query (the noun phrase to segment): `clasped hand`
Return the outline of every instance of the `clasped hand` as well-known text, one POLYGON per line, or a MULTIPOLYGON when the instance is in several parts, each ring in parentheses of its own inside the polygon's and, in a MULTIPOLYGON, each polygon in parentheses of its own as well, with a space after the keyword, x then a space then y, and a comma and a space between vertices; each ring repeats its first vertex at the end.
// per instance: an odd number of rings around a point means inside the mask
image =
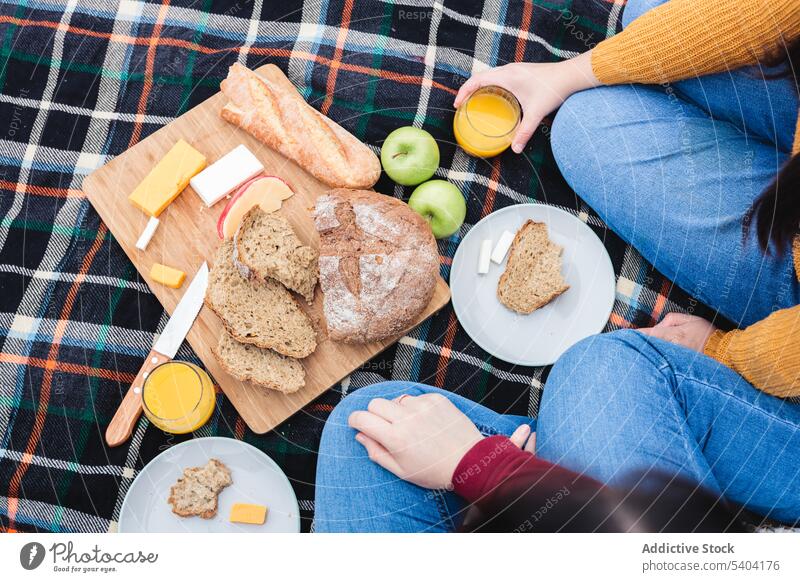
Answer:
MULTIPOLYGON (((451 489, 453 473, 464 455, 477 443, 484 438, 474 423, 443 395, 436 393, 431 393, 418 396, 404 395, 392 400, 378 398, 371 400, 366 411, 354 411, 349 418, 349 425, 357 430, 356 440, 365 447, 370 459, 400 478, 426 488, 435 489, 451 489)), ((510 438, 519 447, 533 453, 534 441, 528 425, 521 425, 510 438)))

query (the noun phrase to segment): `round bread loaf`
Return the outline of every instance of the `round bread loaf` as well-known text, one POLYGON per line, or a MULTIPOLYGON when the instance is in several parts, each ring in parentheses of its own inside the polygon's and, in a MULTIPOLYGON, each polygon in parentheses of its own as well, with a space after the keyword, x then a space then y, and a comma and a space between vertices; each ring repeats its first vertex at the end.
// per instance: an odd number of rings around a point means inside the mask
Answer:
POLYGON ((357 343, 378 341, 401 333, 412 325, 430 302, 435 289, 439 267, 438 249, 430 227, 425 220, 400 200, 371 191, 336 189, 317 198, 314 215, 316 228, 320 235, 319 279, 324 298, 323 309, 330 338, 334 340, 357 343))

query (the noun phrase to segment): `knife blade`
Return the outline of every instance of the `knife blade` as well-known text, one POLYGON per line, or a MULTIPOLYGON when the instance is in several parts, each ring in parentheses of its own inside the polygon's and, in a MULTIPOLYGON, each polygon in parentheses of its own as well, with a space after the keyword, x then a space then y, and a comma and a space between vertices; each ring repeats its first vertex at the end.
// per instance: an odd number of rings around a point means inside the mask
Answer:
POLYGON ((171 359, 174 357, 193 324, 202 306, 208 283, 209 270, 208 265, 204 262, 193 279, 154 345, 153 349, 171 359))
POLYGON ((202 307, 209 276, 208 265, 204 262, 176 307, 161 334, 150 351, 107 428, 105 435, 107 444, 113 447, 122 444, 131 436, 133 429, 142 411, 142 392, 146 378, 156 367, 171 360, 174 356, 191 328, 202 307))

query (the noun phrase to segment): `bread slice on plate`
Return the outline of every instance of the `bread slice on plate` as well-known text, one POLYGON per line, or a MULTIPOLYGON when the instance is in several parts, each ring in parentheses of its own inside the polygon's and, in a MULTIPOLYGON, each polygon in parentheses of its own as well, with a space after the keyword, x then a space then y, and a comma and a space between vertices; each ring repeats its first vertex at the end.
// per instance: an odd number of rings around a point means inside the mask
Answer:
POLYGON ((186 468, 176 484, 171 487, 168 503, 172 506, 172 512, 181 517, 199 516, 204 519, 211 519, 217 514, 218 496, 223 489, 233 483, 231 473, 226 465, 217 459, 211 458, 204 466, 186 468))
POLYGON ((302 243, 287 220, 278 214, 266 212, 256 205, 244 217, 234 239, 234 260, 242 263, 258 280, 273 279, 304 297, 307 302, 313 300, 318 270, 318 252, 302 243))
POLYGON ((561 256, 563 249, 549 240, 546 224, 528 219, 516 234, 510 250, 506 268, 498 283, 497 295, 500 302, 511 310, 523 314, 529 314, 546 305, 569 289, 561 274, 561 256))
POLYGON ((218 249, 210 275, 205 303, 222 321, 226 329, 237 341, 276 351, 282 355, 300 358, 310 355, 316 349, 316 333, 309 317, 302 311, 290 292, 279 283, 271 279, 262 282, 242 277, 233 263, 233 241, 224 241, 218 249))
POLYGON ((242 381, 249 382, 261 387, 278 391, 284 393, 294 393, 305 385, 305 372, 303 366, 297 359, 284 356, 272 350, 260 348, 256 346, 242 343, 237 341, 227 333, 223 333, 216 348, 212 348, 213 353, 224 370, 232 376, 242 381))

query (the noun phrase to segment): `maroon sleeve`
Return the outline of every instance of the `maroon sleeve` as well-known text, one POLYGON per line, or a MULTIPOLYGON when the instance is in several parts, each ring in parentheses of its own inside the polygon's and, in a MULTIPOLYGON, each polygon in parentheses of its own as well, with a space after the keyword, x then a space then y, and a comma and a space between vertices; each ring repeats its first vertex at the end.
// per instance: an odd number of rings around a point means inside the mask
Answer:
POLYGON ((585 532, 648 531, 656 532, 725 531, 743 531, 738 523, 738 511, 734 512, 725 502, 691 481, 673 474, 644 472, 634 474, 630 485, 619 489, 604 486, 593 479, 554 464, 521 450, 503 435, 484 438, 464 455, 453 474, 454 491, 469 504, 457 517, 463 517, 458 530, 472 532, 585 532))
POLYGON ((600 489, 601 485, 597 482, 551 463, 517 447, 509 438, 499 435, 483 439, 467 452, 458 465, 453 476, 454 491, 469 502, 476 502, 496 489, 510 481, 517 483, 524 481, 530 487, 554 491, 568 484, 573 486, 577 480, 583 488, 600 489))
POLYGON ((454 491, 469 503, 460 530, 465 531, 594 531, 613 530, 613 520, 609 520, 607 498, 608 490, 595 480, 558 466, 519 448, 505 436, 493 436, 482 440, 464 455, 453 474, 454 491))

